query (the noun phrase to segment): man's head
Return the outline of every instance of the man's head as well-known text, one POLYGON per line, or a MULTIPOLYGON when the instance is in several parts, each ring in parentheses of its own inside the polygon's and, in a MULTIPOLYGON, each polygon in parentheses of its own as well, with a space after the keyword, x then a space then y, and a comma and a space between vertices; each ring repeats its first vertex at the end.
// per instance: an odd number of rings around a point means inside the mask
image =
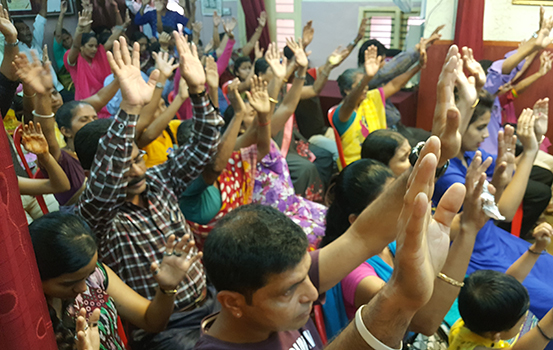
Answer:
MULTIPOLYGON (((100 140, 107 132, 114 120, 108 119, 100 119, 87 124, 76 133, 74 142, 77 155, 81 164, 87 175, 91 170, 100 140)), ((131 155, 131 164, 130 169, 123 175, 128 182, 126 187, 127 199, 131 200, 146 190, 146 167, 144 157, 144 152, 140 150, 133 141, 133 147, 131 155)))
POLYGON ((62 40, 62 44, 63 48, 67 50, 71 49, 73 43, 73 39, 71 34, 64 28, 62 28, 62 32, 61 36, 62 40))
POLYGON ((97 114, 94 108, 89 103, 82 101, 71 101, 64 104, 56 110, 56 121, 61 132, 66 140, 73 139, 78 131, 85 125, 97 119, 97 114))
POLYGON ((465 284, 461 289, 458 300, 460 314, 466 326, 473 332, 491 339, 510 339, 518 333, 520 326, 529 307, 529 296, 527 291, 517 279, 512 276, 500 272, 489 270, 481 270, 475 272, 465 279, 465 284))
POLYGON ((18 34, 18 40, 26 44, 30 47, 32 44, 33 35, 31 30, 27 24, 22 20, 18 19, 14 20, 14 25, 17 30, 18 34))
POLYGON ((252 325, 267 332, 273 332, 297 329, 305 325, 308 319, 312 304, 318 297, 318 292, 314 287, 308 275, 311 259, 307 251, 308 242, 304 231, 290 219, 274 208, 258 205, 247 205, 238 208, 225 216, 210 233, 204 246, 204 264, 209 278, 218 291, 218 298, 224 311, 247 325, 252 325))
POLYGON ((377 55, 382 57, 381 64, 381 66, 384 65, 386 56, 387 54, 387 50, 385 46, 379 41, 375 39, 371 39, 366 41, 365 41, 360 48, 358 54, 358 67, 362 67, 364 65, 365 59, 365 51, 371 46, 376 46, 377 50, 377 55))

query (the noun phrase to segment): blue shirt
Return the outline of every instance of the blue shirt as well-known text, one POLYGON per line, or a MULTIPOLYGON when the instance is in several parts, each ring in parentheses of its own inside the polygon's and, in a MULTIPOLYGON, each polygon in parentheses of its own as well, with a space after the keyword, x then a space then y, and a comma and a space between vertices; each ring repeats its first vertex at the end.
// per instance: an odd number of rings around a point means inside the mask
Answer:
MULTIPOLYGON (((167 26, 173 28, 174 30, 178 30, 177 24, 183 24, 185 34, 191 34, 190 28, 186 28, 189 19, 185 17, 177 12, 173 11, 167 10, 165 15, 161 17, 163 26, 167 26)), ((156 38, 158 37, 157 28, 157 11, 153 10, 145 13, 141 15, 140 11, 136 13, 135 20, 135 24, 141 25, 150 24, 152 32, 156 38)))

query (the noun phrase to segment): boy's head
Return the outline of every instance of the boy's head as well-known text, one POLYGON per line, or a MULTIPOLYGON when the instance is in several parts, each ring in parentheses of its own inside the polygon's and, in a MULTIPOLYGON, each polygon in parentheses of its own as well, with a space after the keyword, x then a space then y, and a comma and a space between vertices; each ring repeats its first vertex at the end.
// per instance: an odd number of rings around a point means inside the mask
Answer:
POLYGON ((222 310, 245 325, 255 325, 265 331, 274 332, 297 329, 305 325, 308 320, 312 304, 318 297, 318 292, 314 287, 308 275, 311 263, 311 257, 307 252, 308 242, 305 234, 301 228, 290 219, 274 208, 258 205, 244 205, 226 215, 209 234, 204 246, 204 265, 210 280, 218 291, 218 299, 222 306, 222 310))
POLYGON ((511 339, 519 332, 520 326, 529 307, 529 294, 518 280, 512 276, 500 272, 489 270, 481 270, 475 272, 465 279, 465 284, 461 289, 458 299, 460 314, 466 326, 473 332, 488 338, 511 339))

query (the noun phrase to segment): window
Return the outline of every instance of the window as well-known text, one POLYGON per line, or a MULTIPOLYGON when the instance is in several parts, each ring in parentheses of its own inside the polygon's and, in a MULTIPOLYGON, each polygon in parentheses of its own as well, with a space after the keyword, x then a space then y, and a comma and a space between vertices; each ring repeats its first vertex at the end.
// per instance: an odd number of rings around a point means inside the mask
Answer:
POLYGON ((280 51, 286 46, 286 38, 292 37, 297 38, 301 33, 301 1, 287 0, 265 0, 265 6, 269 16, 269 30, 271 34, 271 40, 276 42, 280 51))
POLYGON ((403 49, 404 43, 410 25, 419 25, 424 23, 424 19, 419 18, 420 10, 417 9, 410 13, 402 13, 398 8, 372 8, 366 7, 361 9, 362 13, 362 18, 370 18, 370 22, 364 40, 371 39, 377 39, 388 48, 395 49, 403 49))

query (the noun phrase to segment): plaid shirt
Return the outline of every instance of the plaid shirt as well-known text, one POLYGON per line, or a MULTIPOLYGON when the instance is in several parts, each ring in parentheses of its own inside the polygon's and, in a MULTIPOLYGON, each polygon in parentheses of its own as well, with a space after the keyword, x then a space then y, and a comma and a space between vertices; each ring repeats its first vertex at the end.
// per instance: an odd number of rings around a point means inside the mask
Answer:
MULTIPOLYGON (((147 190, 142 194, 146 207, 140 207, 126 201, 126 187, 129 179, 123 175, 131 169, 131 158, 138 115, 128 115, 123 111, 119 111, 107 133, 100 141, 86 189, 80 199, 79 210, 82 217, 87 221, 97 238, 99 245, 99 258, 112 269, 124 282, 141 295, 151 300, 154 296, 157 284, 150 269, 151 262, 161 262, 167 238, 172 234, 179 238, 191 232, 179 208, 178 199, 192 181, 199 175, 217 149, 219 141, 219 128, 224 123, 206 97, 196 97, 191 99, 195 115, 192 142, 172 153, 164 164, 146 170, 147 190)), ((202 292, 206 285, 205 271, 200 261, 191 266, 188 276, 177 289, 175 307, 179 309, 191 304, 202 292)))
MULTIPOLYGON (((398 76, 408 71, 414 64, 418 62, 420 55, 418 51, 414 49, 410 49, 395 56, 380 69, 369 83, 369 88, 372 89, 378 88, 383 86, 398 76)), ((387 98, 385 108, 386 112, 387 126, 388 128, 392 127, 402 119, 399 110, 387 98)))

